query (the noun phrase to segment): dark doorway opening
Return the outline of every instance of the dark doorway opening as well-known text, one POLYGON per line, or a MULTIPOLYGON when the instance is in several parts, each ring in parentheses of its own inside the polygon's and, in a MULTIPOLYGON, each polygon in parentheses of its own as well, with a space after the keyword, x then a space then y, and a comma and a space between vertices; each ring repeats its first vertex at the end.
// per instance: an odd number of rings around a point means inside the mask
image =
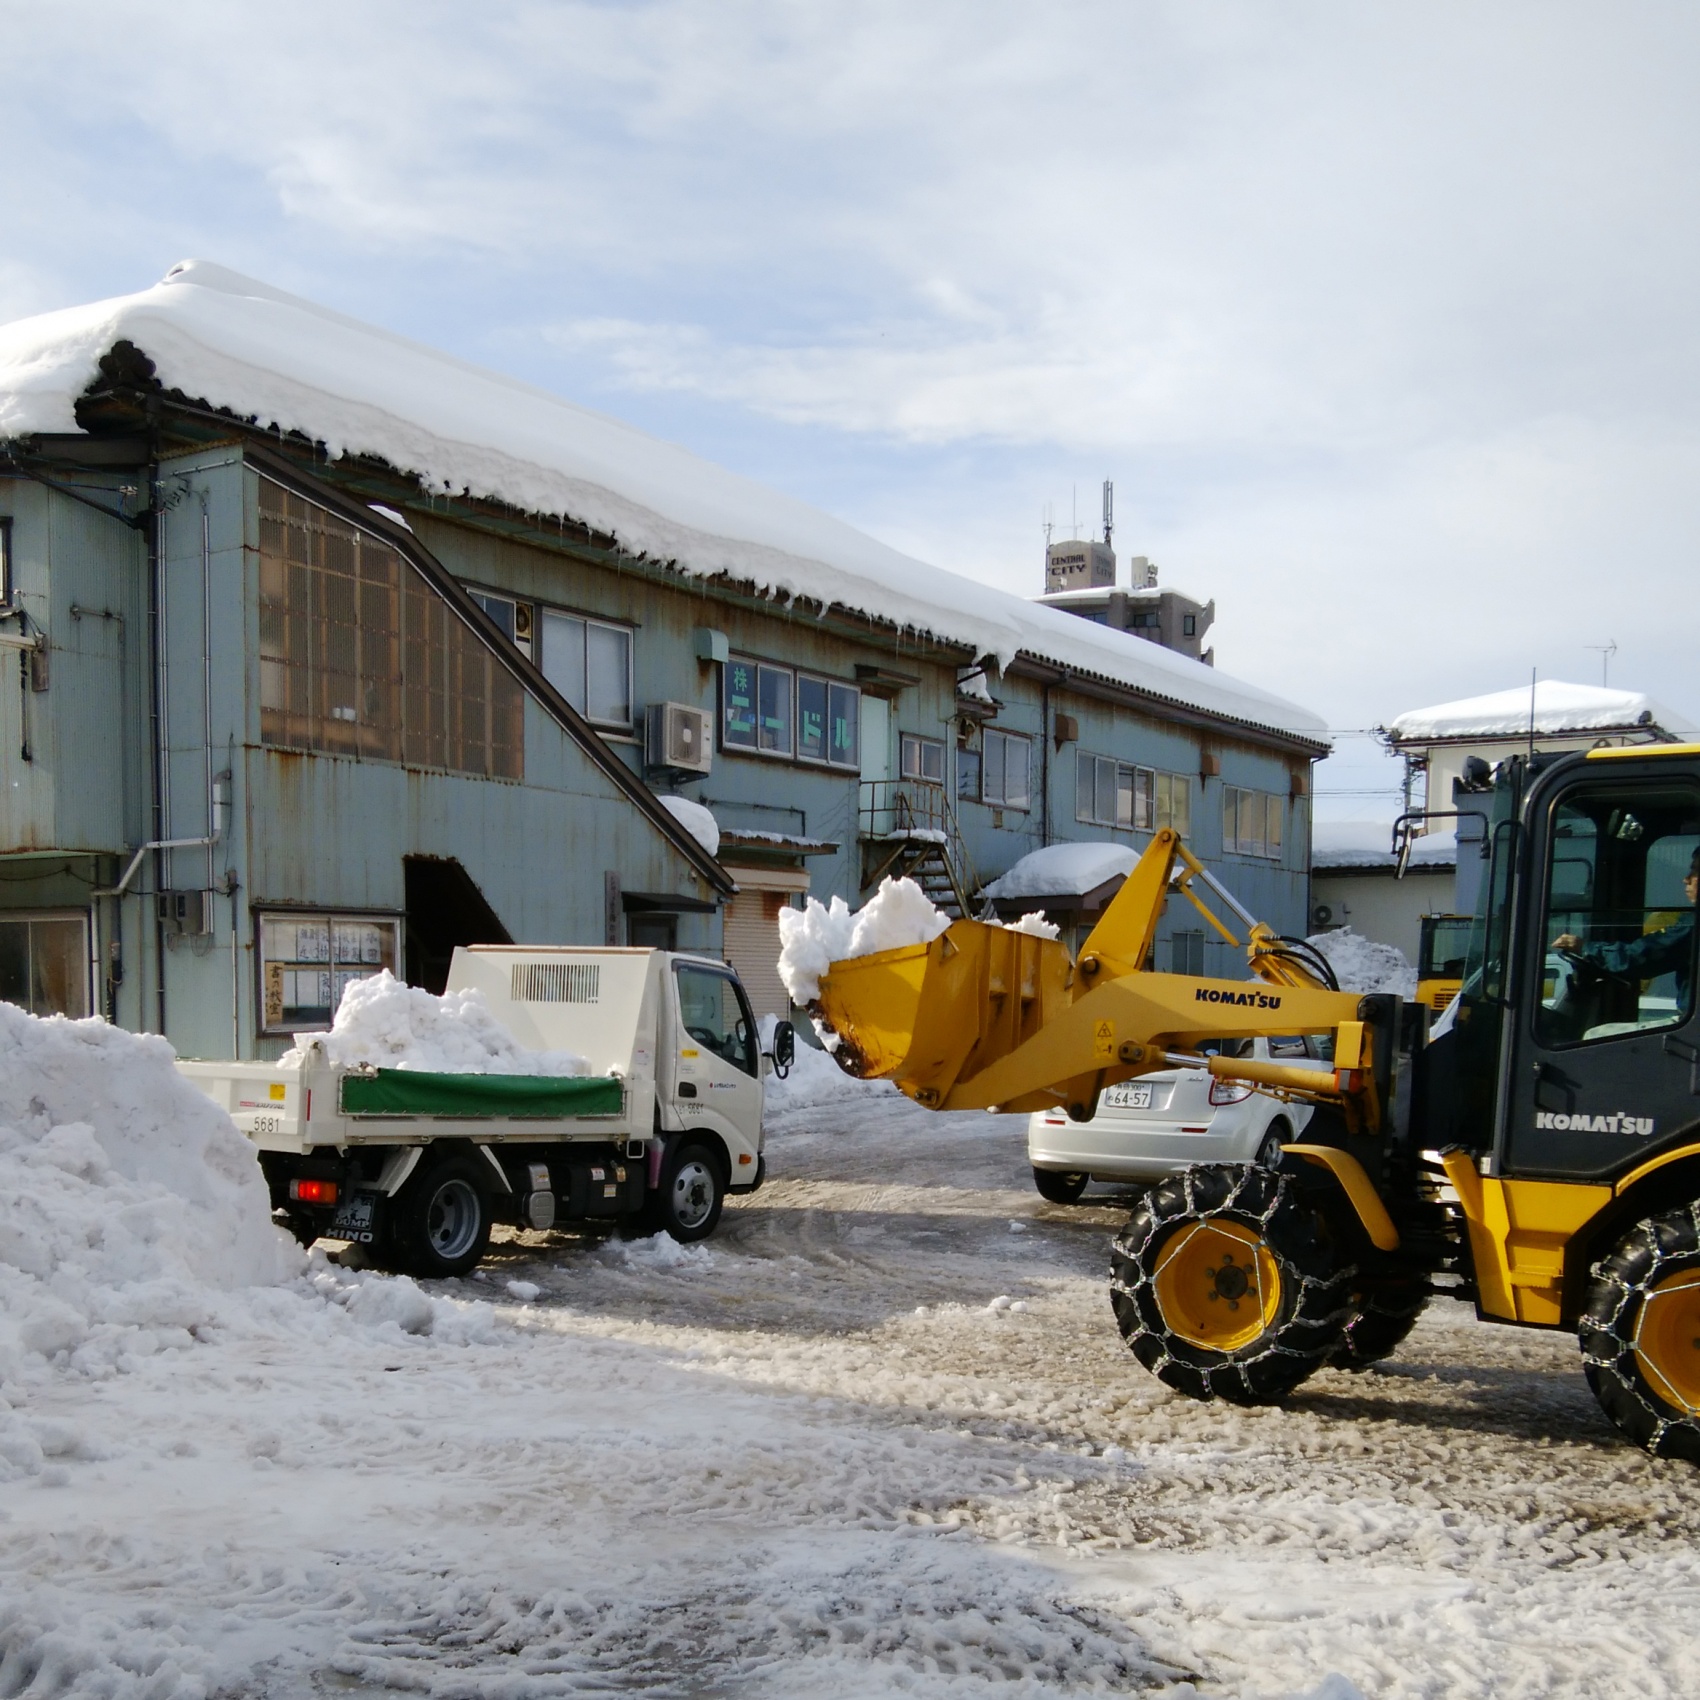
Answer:
POLYGON ((441 996, 455 947, 479 944, 512 944, 512 937, 458 859, 410 856, 404 858, 406 921, 405 962, 407 982, 441 996))
POLYGON ((677 915, 651 912, 627 914, 627 941, 630 946, 672 951, 677 949, 677 915))

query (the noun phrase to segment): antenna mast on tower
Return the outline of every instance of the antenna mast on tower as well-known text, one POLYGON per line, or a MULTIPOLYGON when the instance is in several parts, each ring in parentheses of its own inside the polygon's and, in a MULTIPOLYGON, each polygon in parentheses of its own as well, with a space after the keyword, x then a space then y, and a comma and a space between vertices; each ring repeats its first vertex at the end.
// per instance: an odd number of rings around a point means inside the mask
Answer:
POLYGON ((1112 541, 1113 525, 1113 500, 1114 490, 1113 481, 1107 479, 1103 481, 1102 494, 1103 532, 1105 545, 1110 545, 1112 541))

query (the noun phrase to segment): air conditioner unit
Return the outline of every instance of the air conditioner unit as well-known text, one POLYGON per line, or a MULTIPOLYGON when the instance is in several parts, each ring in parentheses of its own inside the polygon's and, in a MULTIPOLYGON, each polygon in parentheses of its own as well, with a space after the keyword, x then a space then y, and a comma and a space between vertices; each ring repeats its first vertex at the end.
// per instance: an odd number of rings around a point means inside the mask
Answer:
POLYGON ((697 706, 673 701, 649 705, 647 726, 647 762, 649 766, 707 774, 712 766, 711 729, 709 712, 697 706))

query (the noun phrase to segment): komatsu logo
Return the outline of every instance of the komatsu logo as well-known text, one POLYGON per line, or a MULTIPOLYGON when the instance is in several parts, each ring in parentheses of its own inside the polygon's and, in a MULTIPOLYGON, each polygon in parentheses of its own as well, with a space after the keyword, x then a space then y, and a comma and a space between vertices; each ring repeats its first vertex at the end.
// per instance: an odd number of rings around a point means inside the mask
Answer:
POLYGON ((1281 997, 1266 993, 1251 991, 1240 992, 1228 991, 1212 987, 1200 987, 1195 992, 1195 1001, 1275 1010, 1281 1007, 1281 997))
POLYGON ((1621 1112, 1593 1115, 1586 1113, 1568 1114, 1536 1111, 1535 1128, 1544 1130, 1606 1133, 1645 1137, 1651 1136, 1655 1129, 1655 1119, 1637 1117, 1621 1112))

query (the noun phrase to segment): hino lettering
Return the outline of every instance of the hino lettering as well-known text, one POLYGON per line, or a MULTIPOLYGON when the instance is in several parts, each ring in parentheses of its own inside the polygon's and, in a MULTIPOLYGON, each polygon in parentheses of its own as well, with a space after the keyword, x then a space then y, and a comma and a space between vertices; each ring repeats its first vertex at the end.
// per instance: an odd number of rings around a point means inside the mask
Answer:
POLYGON ((1212 987, 1199 987, 1195 993, 1195 1001, 1269 1009, 1280 1009, 1282 1000, 1280 996, 1254 991, 1235 992, 1212 987))
POLYGON ((1599 1132, 1647 1137, 1652 1135, 1656 1126, 1655 1118, 1641 1118, 1618 1112, 1607 1115, 1591 1115, 1586 1113, 1568 1114, 1536 1111, 1534 1126, 1538 1129, 1566 1131, 1599 1132))

